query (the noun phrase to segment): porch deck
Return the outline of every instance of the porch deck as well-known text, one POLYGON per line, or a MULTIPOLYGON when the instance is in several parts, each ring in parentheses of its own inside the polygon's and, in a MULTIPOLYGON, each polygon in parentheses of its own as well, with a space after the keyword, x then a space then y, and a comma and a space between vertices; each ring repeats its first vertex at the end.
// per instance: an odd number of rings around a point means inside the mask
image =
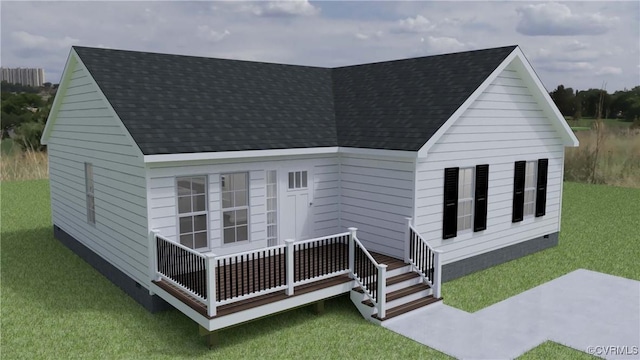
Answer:
MULTIPOLYGON (((223 305, 218 306, 216 316, 207 316, 207 305, 179 287, 167 281, 158 280, 152 282, 203 316, 209 319, 214 319, 257 307, 280 301, 337 285, 349 283, 354 281, 346 273, 328 278, 296 286, 294 294, 290 296, 283 290, 223 305)), ((281 284, 286 278, 284 263, 285 259, 284 254, 276 254, 262 259, 254 259, 244 262, 239 266, 228 264, 218 270, 221 279, 226 279, 232 281, 219 281, 217 292, 229 297, 259 288, 264 284, 281 284), (271 271, 255 271, 255 269, 271 269, 271 271)), ((344 253, 343 244, 329 244, 302 250, 296 253, 296 261, 306 265, 296 268, 295 279, 307 279, 312 278, 336 271, 343 268, 348 259, 337 255, 344 253)), ((406 265, 403 261, 386 255, 370 252, 377 262, 388 266, 388 270, 393 270, 406 265)), ((193 277, 204 276, 204 274, 187 274, 186 277, 193 277)))

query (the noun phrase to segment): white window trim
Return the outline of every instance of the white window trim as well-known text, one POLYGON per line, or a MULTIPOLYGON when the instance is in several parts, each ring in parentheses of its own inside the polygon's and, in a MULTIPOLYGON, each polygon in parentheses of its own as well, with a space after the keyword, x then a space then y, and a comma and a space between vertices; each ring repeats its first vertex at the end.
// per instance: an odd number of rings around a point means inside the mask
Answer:
POLYGON ((279 232, 278 221, 279 217, 278 210, 279 210, 278 203, 278 193, 279 195, 278 186, 278 169, 272 169, 270 170, 266 170, 265 175, 266 184, 265 189, 265 204, 266 208, 265 212, 266 216, 266 236, 268 247, 271 241, 271 246, 279 245, 279 232), (275 185, 275 192, 271 198, 268 194, 268 189, 269 185, 275 185), (275 200, 275 209, 269 210, 268 206, 269 200, 275 200), (275 226, 275 232, 274 236, 269 237, 269 226, 275 226), (275 216, 275 223, 269 223, 269 214, 274 212, 275 216), (274 174, 274 182, 269 184, 269 178, 268 174, 271 172, 275 173, 274 174))
POLYGON ((535 215, 536 198, 537 178, 537 159, 532 161, 527 161, 525 164, 525 185, 524 190, 523 213, 523 219, 533 218, 535 215), (531 178, 532 176, 532 182, 531 186, 527 187, 526 182, 529 176, 528 170, 529 164, 533 164, 531 178), (533 193, 533 200, 530 202, 526 202, 527 192, 533 193), (532 204, 533 206, 531 213, 527 213, 526 208, 526 204, 532 204))
MULTIPOLYGON (((208 251, 211 247, 211 241, 209 231, 209 226, 208 203, 209 199, 208 186, 208 175, 188 175, 186 176, 176 176, 174 180, 175 182, 175 197, 176 215, 176 242, 181 245, 180 235, 181 237, 180 224, 180 219, 184 217, 192 217, 192 227, 193 225, 193 217, 197 215, 205 215, 206 226, 207 244, 205 247, 199 248, 193 248, 193 250, 200 251, 208 251), (178 183, 179 179, 187 179, 197 178, 200 177, 204 177, 205 211, 190 212, 188 213, 180 213, 179 208, 179 188, 178 183)), ((193 228, 191 234, 195 234, 193 228)), ((195 239, 193 244, 195 247, 195 239)))
MULTIPOLYGON (((463 174, 464 170, 471 170, 471 182, 470 186, 471 190, 471 197, 462 198, 460 192, 458 195, 458 210, 460 207, 462 202, 471 202, 470 210, 470 214, 465 214, 464 217, 471 215, 470 216, 470 223, 469 228, 461 229, 459 227, 461 217, 456 213, 458 226, 457 231, 457 235, 463 234, 472 233, 473 229, 474 217, 475 216, 474 212, 475 190, 475 167, 467 167, 465 168, 459 168, 459 174, 462 174, 463 174)), ((464 179, 459 175, 458 184, 458 188, 460 188, 460 183, 464 179)))
MULTIPOLYGON (((250 208, 250 188, 251 184, 250 177, 250 171, 235 171, 229 172, 220 173, 220 242, 220 246, 225 247, 238 245, 247 243, 251 241, 250 208), (224 208, 222 194, 223 193, 222 186, 222 175, 232 175, 235 174, 246 174, 246 205, 244 206, 228 208, 224 208), (225 211, 245 210, 247 211, 247 240, 237 241, 225 243, 224 238, 224 232, 225 228, 224 223, 224 215, 225 211)), ((237 224, 233 227, 237 228, 237 224)), ((265 207, 266 209, 266 202, 265 207)))
POLYGON ((85 173, 85 187, 86 203, 86 207, 87 223, 95 226, 96 222, 95 201, 95 188, 93 167, 92 163, 86 162, 84 163, 85 173))

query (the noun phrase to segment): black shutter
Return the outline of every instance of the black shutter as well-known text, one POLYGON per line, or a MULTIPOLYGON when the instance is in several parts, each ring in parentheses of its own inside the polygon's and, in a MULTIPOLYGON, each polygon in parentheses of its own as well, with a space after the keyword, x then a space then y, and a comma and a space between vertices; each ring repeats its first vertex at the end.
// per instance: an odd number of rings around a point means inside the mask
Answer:
POLYGON ((476 165, 475 191, 474 200, 475 201, 474 218, 474 232, 480 231, 486 229, 487 211, 488 176, 489 167, 488 163, 483 165, 476 165))
POLYGON ((537 217, 544 216, 546 212, 546 198, 547 188, 548 166, 548 159, 539 159, 538 162, 537 180, 536 197, 536 207, 535 216, 537 217))
POLYGON ((444 176, 444 196, 443 219, 443 239, 453 238, 453 237, 457 236, 457 219, 458 197, 458 188, 459 168, 446 168, 444 176))
POLYGON ((525 177, 526 161, 515 161, 514 178, 513 205, 512 212, 512 222, 519 222, 523 220, 524 191, 525 181, 525 177))

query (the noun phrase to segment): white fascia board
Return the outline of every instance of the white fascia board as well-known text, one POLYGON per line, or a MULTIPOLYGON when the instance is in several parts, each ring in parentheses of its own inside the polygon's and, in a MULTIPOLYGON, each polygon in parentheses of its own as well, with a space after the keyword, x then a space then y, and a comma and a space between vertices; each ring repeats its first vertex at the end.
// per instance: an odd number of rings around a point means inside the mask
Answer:
POLYGON ((317 147, 313 148, 300 148, 284 149, 262 150, 212 152, 173 154, 149 155, 144 156, 144 163, 160 163, 192 161, 232 159, 257 158, 287 156, 299 156, 323 154, 335 154, 339 153, 354 154, 384 157, 396 157, 415 158, 417 153, 412 151, 387 150, 340 147, 317 147))
POLYGON ((427 157, 428 152, 431 147, 437 143, 446 132, 468 108, 486 89, 493 81, 512 61, 519 54, 517 46, 503 61, 479 86, 451 116, 418 151, 418 158, 423 158, 427 157))
POLYGON ((379 149, 359 148, 345 147, 340 147, 339 152, 343 154, 364 155, 374 157, 397 157, 410 159, 414 159, 418 156, 416 151, 395 150, 379 149))
POLYGON ((579 141, 567 123, 548 93, 546 89, 530 64, 526 57, 518 47, 516 51, 518 55, 517 59, 520 60, 515 62, 516 67, 520 68, 528 73, 528 79, 524 79, 527 83, 532 82, 534 87, 532 95, 543 106, 551 121, 553 121, 557 126, 553 126, 558 129, 564 141, 565 146, 572 147, 579 147, 579 141))
POLYGON ((41 144, 46 145, 58 113, 63 99, 66 93, 69 82, 78 60, 77 55, 73 49, 71 49, 67 59, 55 97, 40 140, 41 144))
POLYGON ((234 151, 218 152, 187 153, 179 154, 144 155, 144 163, 153 163, 176 162, 188 161, 209 160, 230 159, 253 158, 265 157, 282 156, 309 155, 320 154, 330 154, 338 152, 338 147, 318 147, 314 148, 303 148, 285 149, 263 150, 234 151))

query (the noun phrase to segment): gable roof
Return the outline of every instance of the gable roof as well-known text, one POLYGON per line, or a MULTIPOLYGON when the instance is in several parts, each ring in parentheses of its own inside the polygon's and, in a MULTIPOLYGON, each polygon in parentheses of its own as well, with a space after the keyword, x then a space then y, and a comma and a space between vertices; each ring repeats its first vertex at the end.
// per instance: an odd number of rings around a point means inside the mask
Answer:
POLYGON ((472 51, 337 68, 333 70, 335 111, 337 120, 338 143, 342 146, 414 151, 418 151, 517 46, 509 46, 498 48, 472 51))
POLYGON ((144 155, 335 147, 342 147, 418 151, 425 143, 504 60, 517 46, 498 48, 335 68, 326 68, 219 59, 83 47, 72 47, 94 79, 144 155))

